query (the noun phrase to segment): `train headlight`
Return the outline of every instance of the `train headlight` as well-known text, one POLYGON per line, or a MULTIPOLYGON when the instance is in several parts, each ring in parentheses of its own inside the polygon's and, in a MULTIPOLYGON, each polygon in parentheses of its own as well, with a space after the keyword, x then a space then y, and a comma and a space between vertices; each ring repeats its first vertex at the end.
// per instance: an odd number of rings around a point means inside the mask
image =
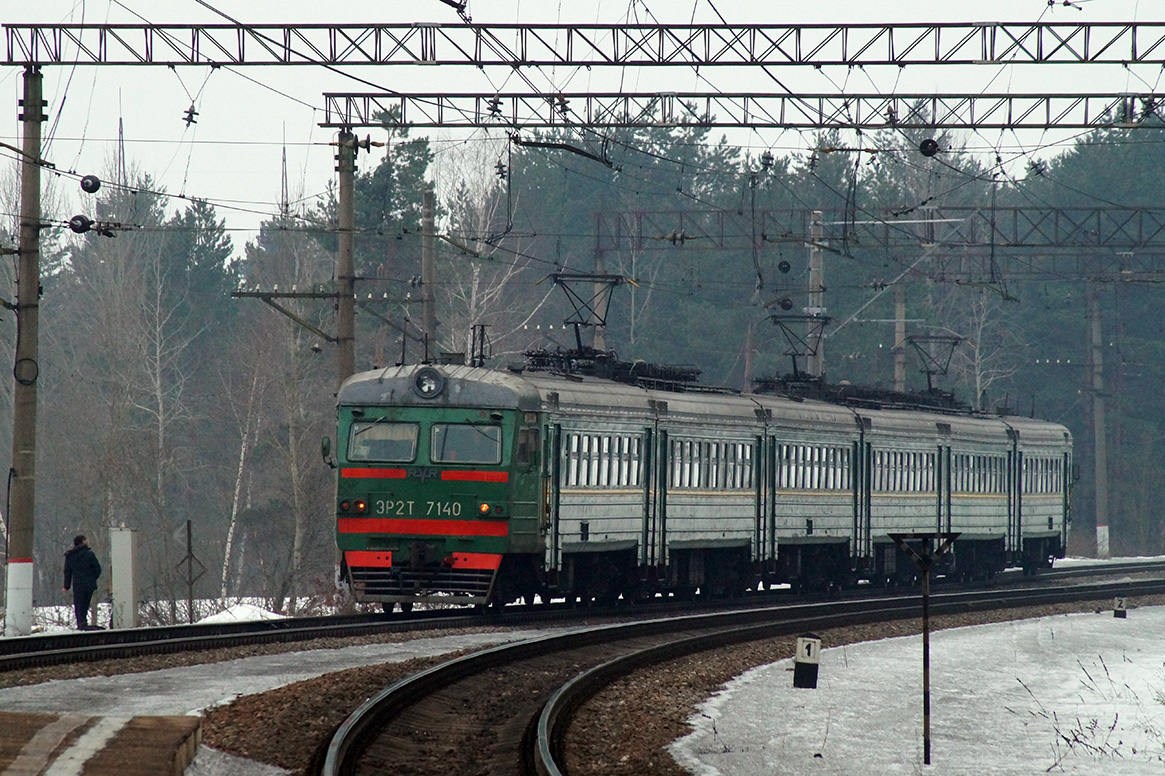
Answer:
POLYGON ((367 510, 367 505, 365 501, 357 499, 353 504, 353 511, 359 514, 363 514, 367 510))
POLYGON ((434 399, 442 393, 445 387, 445 377, 436 369, 432 367, 423 367, 414 374, 413 390, 420 397, 426 399, 434 399))
POLYGON ((488 516, 491 511, 491 505, 487 503, 482 503, 478 505, 479 514, 482 516, 488 516))
POLYGON ((339 504, 339 508, 341 512, 349 512, 351 509, 351 502, 347 500, 342 500, 339 504))

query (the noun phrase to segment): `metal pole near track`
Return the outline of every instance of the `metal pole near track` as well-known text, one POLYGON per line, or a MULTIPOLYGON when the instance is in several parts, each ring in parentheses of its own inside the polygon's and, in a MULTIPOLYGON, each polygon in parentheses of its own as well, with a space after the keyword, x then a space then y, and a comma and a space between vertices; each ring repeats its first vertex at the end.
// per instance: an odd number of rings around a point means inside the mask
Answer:
POLYGON ((948 550, 960 533, 946 533, 889 534, 891 538, 914 559, 921 572, 922 606, 923 670, 923 724, 924 764, 931 765, 930 708, 929 610, 929 589, 930 571, 934 561, 948 550), (908 543, 913 540, 921 543, 921 551, 917 550, 908 543), (942 542, 937 549, 933 549, 933 542, 937 539, 942 542))

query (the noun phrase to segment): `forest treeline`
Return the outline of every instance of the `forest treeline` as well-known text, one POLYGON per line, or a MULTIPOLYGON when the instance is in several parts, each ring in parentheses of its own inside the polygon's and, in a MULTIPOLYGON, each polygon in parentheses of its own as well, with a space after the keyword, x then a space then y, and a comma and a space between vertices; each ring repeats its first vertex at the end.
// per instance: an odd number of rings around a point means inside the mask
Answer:
MULTIPOLYGON (((467 352, 472 325, 486 325, 491 365, 506 366, 528 350, 573 347, 568 298, 546 278, 554 273, 606 271, 634 281, 614 288, 605 343, 623 359, 696 366, 704 383, 742 390, 753 379, 791 373, 790 345, 770 316, 807 305, 808 257, 804 219, 775 213, 831 213, 824 255, 826 379, 890 388, 894 377, 894 286, 905 288, 909 334, 957 339, 947 372, 930 375, 936 386, 978 409, 1032 414, 1066 424, 1075 435, 1078 468, 1072 550, 1093 551, 1092 398, 1086 294, 1100 300, 1114 554, 1165 553, 1165 533, 1154 507, 1165 500, 1159 461, 1163 325, 1155 278, 1100 272, 1007 276, 997 268, 1045 261, 1049 255, 1002 244, 975 248, 944 240, 959 225, 927 222, 933 207, 1157 207, 1164 200, 1165 129, 1097 130, 1049 161, 966 147, 974 137, 938 136, 939 154, 921 154, 922 133, 822 134, 811 151, 748 153, 702 129, 682 128, 555 133, 518 147, 501 134, 440 146, 394 129, 385 155, 362 159, 356 183, 357 369, 421 360, 425 346, 420 331, 421 192, 435 185, 438 205, 437 352, 467 352), (869 225, 890 223, 900 237, 890 249, 871 239, 869 225), (685 232, 677 212, 706 213, 685 232)), ((96 217, 127 226, 113 237, 45 230, 41 311, 35 596, 38 604, 61 602, 58 561, 73 534, 84 531, 104 557, 111 525, 139 530, 141 596, 157 603, 186 599, 186 521, 193 526, 193 553, 207 570, 195 587, 197 597, 263 596, 277 609, 333 588, 332 473, 320 458, 320 438, 334 433, 335 360, 332 344, 256 299, 231 296, 236 290, 334 290, 335 190, 305 208, 286 207, 249 240, 232 234, 213 204, 169 196, 133 165, 124 178, 112 173, 96 197, 96 217)), ((278 302, 321 331, 333 329, 333 305, 326 299, 287 299, 278 302)), ((0 382, 0 449, 11 449, 11 384, 0 382)), ((907 353, 909 391, 925 390, 928 378, 916 353, 907 353)), ((0 325, 0 357, 11 359, 15 325, 10 314, 0 325)), ((49 191, 45 218, 68 221, 49 191)), ((11 202, 19 189, 10 175, 2 193, 11 202)), ((1110 268, 1113 250, 1096 249, 1110 268)))

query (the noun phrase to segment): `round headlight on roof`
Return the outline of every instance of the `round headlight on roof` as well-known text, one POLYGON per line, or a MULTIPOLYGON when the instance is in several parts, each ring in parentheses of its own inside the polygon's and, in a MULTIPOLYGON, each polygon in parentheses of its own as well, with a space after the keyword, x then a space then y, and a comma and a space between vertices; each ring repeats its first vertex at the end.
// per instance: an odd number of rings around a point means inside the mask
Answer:
POLYGON ((416 372, 413 382, 413 391, 422 398, 431 399, 438 397, 444 390, 446 381, 444 376, 436 369, 432 367, 424 367, 416 372))

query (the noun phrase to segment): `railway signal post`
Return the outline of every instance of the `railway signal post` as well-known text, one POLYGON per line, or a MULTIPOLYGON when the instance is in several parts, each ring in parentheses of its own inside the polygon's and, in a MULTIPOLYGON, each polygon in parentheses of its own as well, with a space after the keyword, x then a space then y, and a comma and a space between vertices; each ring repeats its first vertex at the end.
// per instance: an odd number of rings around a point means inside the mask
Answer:
POLYGON ((890 538, 914 559, 921 572, 923 641, 923 724, 924 764, 931 765, 930 714, 929 639, 929 588, 930 570, 936 560, 948 550, 961 533, 957 532, 936 532, 934 533, 890 534, 890 538), (941 542, 936 549, 933 544, 937 540, 941 542), (920 545, 917 549, 910 542, 920 545))

